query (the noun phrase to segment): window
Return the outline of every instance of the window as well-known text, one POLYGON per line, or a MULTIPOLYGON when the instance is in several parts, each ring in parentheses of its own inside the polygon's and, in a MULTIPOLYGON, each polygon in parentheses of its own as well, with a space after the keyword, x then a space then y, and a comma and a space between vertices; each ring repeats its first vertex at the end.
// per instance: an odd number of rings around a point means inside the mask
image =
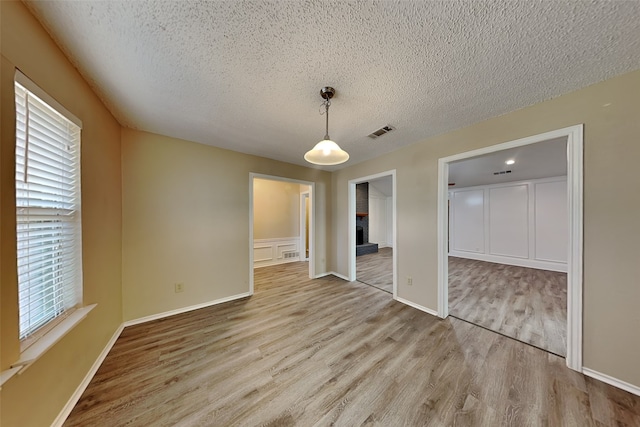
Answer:
POLYGON ((16 178, 17 254, 19 301, 19 337, 24 342, 43 326, 71 311, 82 302, 81 224, 80 209, 80 144, 81 122, 20 73, 16 73, 15 85, 16 117, 16 178))

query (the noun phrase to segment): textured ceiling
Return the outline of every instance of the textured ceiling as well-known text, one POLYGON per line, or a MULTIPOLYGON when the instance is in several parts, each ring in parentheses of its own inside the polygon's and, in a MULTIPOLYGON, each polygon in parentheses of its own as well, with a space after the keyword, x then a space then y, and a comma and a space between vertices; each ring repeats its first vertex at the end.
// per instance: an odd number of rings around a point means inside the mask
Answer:
POLYGON ((449 167, 449 183, 455 183, 450 189, 517 181, 563 176, 567 175, 567 137, 562 137, 556 139, 505 150, 451 163, 449 167), (496 175, 492 173, 511 170, 510 174, 496 175), (516 162, 509 166, 504 162, 511 159, 516 162))
POLYGON ((530 105, 640 67, 640 1, 537 1, 533 0, 487 1, 233 1, 51 1, 25 2, 124 126, 304 165, 303 154, 324 136, 324 117, 319 115, 319 88, 329 84, 338 90, 331 107, 330 136, 351 154, 350 165, 451 130, 530 105), (374 140, 365 136, 387 124, 397 127, 394 132, 374 140))

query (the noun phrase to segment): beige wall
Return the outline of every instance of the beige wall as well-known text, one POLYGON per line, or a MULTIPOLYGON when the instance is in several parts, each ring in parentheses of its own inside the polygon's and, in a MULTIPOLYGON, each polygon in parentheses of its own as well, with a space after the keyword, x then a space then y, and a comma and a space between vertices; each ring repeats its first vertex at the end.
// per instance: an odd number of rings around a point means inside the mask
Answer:
POLYGON ((548 101, 446 134, 432 138, 382 157, 346 168, 333 174, 332 183, 334 197, 332 217, 335 247, 331 260, 334 271, 347 275, 347 184, 348 180, 392 169, 397 169, 397 224, 399 296, 433 310, 437 310, 437 160, 442 157, 578 124, 584 123, 584 366, 640 386, 640 340, 637 332, 640 328, 640 261, 640 220, 640 169, 637 164, 640 154, 640 70, 548 101), (413 286, 406 286, 406 276, 413 276, 413 286))
POLYGON ((436 226, 437 158, 580 123, 585 123, 585 191, 584 366, 640 386, 640 340, 636 339, 640 324, 640 271, 638 237, 640 233, 640 170, 635 163, 640 156, 640 71, 613 79, 562 97, 427 140, 382 157, 330 173, 133 130, 122 130, 38 23, 20 2, 1 2, 1 43, 0 104, 1 121, 0 174, 0 235, 0 369, 5 369, 18 357, 15 243, 13 70, 17 67, 83 121, 82 160, 84 303, 99 303, 85 320, 24 373, 9 380, 0 391, 0 426, 48 426, 71 396, 122 320, 129 320, 247 292, 249 280, 249 172, 315 182, 315 258, 317 274, 333 270, 347 275, 347 180, 393 169, 397 170, 397 204, 399 296, 436 310, 437 278, 436 226), (173 293, 176 281, 186 284, 184 293, 173 293), (413 276, 413 287, 405 286, 407 276, 413 276))
POLYGON ((317 273, 326 272, 327 248, 331 245, 327 238, 331 228, 329 223, 331 192, 331 177, 330 173, 149 133, 122 129, 123 185, 123 307, 125 321, 211 301, 248 292, 250 275, 249 254, 249 182, 250 172, 315 182, 315 258, 317 273), (184 283, 184 292, 175 294, 174 283, 184 283))
POLYGON ((254 183, 254 239, 265 239, 298 237, 300 233, 300 199, 301 185, 296 183, 255 178, 254 183))
POLYGON ((15 115, 13 81, 14 69, 18 68, 83 122, 81 149, 84 304, 99 304, 81 323, 21 375, 13 376, 1 389, 0 425, 4 427, 50 425, 76 389, 122 321, 121 299, 121 205, 120 126, 115 120, 42 28, 20 2, 3 2, 1 6, 1 42, 2 67, 0 81, 1 103, 1 191, 2 215, 0 219, 0 229, 2 234, 1 261, 1 339, 0 360, 3 370, 16 360, 19 352, 17 310, 16 252, 15 245, 15 196, 14 179, 15 115))

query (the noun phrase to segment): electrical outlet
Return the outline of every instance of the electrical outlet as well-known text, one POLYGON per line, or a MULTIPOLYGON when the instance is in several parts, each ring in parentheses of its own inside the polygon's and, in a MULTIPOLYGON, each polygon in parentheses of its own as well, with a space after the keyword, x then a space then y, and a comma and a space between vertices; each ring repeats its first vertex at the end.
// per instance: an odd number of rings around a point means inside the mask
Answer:
POLYGON ((411 286, 413 284, 412 281, 412 277, 408 276, 410 277, 407 277, 407 285, 411 286))
POLYGON ((175 283, 175 293, 179 293, 184 291, 184 284, 182 283, 175 283))

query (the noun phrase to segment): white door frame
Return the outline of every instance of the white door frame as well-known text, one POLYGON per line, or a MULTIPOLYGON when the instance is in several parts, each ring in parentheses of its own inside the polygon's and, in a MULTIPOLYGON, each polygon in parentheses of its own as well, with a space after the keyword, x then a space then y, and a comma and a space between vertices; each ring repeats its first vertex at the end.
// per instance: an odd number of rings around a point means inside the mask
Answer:
POLYGON ((348 181, 348 246, 349 250, 348 281, 356 281, 356 240, 355 236, 356 230, 356 184, 367 182, 381 177, 391 176, 392 180, 392 210, 393 220, 392 227, 393 231, 392 250, 393 278, 393 299, 397 300, 397 221, 396 202, 397 198, 396 179, 396 169, 385 171, 385 172, 354 179, 348 181))
POLYGON ((475 150, 439 159, 438 164, 438 316, 445 319, 448 315, 448 260, 447 241, 448 219, 447 211, 449 163, 460 160, 517 147, 523 146, 561 137, 567 137, 567 178, 569 225, 569 243, 567 287, 567 350, 566 365, 573 370, 582 372, 582 323, 583 301, 583 124, 573 126, 475 150))
POLYGON ((314 216, 315 196, 315 183, 311 182, 283 177, 268 175, 250 172, 249 175, 249 291, 250 295, 254 295, 254 201, 254 180, 255 178, 306 185, 310 187, 309 196, 309 278, 315 278, 315 261, 314 257, 315 251, 314 247, 315 237, 314 216))
MULTIPOLYGON (((305 255, 300 257, 304 261, 310 259, 306 257, 306 218, 307 214, 306 209, 306 199, 309 199, 310 195, 310 191, 304 191, 300 193, 300 249, 301 247, 300 253, 305 255)), ((310 239, 309 242, 309 255, 311 254, 310 247, 310 239)))

